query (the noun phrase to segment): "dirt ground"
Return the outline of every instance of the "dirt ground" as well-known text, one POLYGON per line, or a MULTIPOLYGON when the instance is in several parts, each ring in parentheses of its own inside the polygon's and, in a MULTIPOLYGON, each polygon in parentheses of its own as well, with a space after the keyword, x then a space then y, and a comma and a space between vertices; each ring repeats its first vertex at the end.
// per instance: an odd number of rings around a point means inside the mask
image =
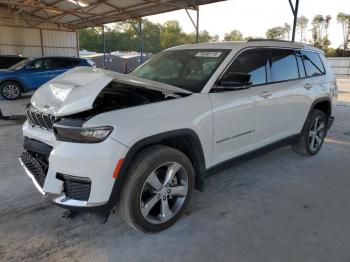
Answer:
MULTIPOLYGON (((288 147, 284 147, 214 174, 207 179, 207 189, 201 193, 196 191, 187 213, 181 220, 168 230, 154 235, 147 235, 136 232, 126 225, 117 213, 112 215, 106 224, 102 224, 94 217, 87 215, 80 215, 72 219, 62 218, 63 209, 50 204, 37 192, 32 183, 25 175, 17 160, 22 150, 22 138, 20 121, 0 121, 0 261, 177 261, 261 261, 272 262, 289 261, 346 262, 350 261, 350 112, 350 80, 339 80, 338 85, 342 89, 336 109, 336 120, 320 153, 314 157, 303 157, 296 154, 288 147)), ((15 102, 0 100, 0 107, 5 113, 22 114, 29 95, 15 102)))

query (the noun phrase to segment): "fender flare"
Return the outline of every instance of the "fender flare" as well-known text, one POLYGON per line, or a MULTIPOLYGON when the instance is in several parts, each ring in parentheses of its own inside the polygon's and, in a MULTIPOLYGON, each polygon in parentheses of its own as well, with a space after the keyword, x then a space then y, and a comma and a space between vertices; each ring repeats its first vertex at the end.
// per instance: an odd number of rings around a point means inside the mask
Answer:
POLYGON ((322 97, 320 98, 319 98, 313 101, 313 102, 310 107, 309 111, 307 115, 307 119, 306 117, 305 121, 306 122, 312 111, 318 103, 325 102, 329 102, 331 111, 332 113, 332 102, 330 97, 322 97))
MULTIPOLYGON (((313 109, 315 108, 316 104, 323 102, 329 102, 331 109, 331 113, 332 111, 332 103, 331 98, 327 97, 320 97, 322 98, 317 98, 319 99, 314 100, 310 107, 309 111, 303 125, 303 126, 301 131, 301 133, 304 128, 306 124, 307 120, 309 117, 313 109)), ((326 119, 327 121, 329 120, 327 119, 326 119)))
POLYGON ((114 183, 114 185, 109 199, 105 206, 106 209, 111 210, 116 203, 124 183, 127 176, 128 170, 134 158, 140 150, 148 146, 160 143, 162 140, 172 138, 183 136, 187 136, 191 138, 191 142, 193 143, 196 161, 197 165, 194 165, 196 176, 196 182, 195 187, 200 190, 204 190, 204 179, 206 171, 204 155, 202 145, 198 136, 192 129, 179 129, 177 130, 169 131, 157 134, 147 137, 143 138, 135 143, 128 151, 125 157, 117 178, 114 183))

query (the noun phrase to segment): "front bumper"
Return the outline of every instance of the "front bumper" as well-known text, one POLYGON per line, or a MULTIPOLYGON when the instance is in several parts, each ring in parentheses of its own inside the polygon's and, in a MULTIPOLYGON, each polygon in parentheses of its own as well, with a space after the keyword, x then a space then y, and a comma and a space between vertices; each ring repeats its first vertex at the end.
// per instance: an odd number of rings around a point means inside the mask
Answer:
POLYGON ((58 194, 56 193, 45 192, 34 176, 31 172, 26 166, 21 158, 19 158, 19 161, 22 167, 27 175, 32 181, 37 190, 45 197, 50 201, 54 203, 63 207, 69 208, 80 207, 78 208, 91 207, 97 207, 102 205, 105 203, 88 203, 88 201, 77 200, 68 198, 65 194, 64 192, 58 194))
MULTIPOLYGON (((100 143, 92 144, 88 144, 72 143, 56 141, 53 135, 51 136, 51 132, 34 127, 29 126, 26 121, 23 127, 23 132, 25 137, 36 140, 43 144, 50 145, 52 149, 47 158, 48 166, 45 172, 44 182, 39 182, 34 171, 20 157, 19 161, 25 172, 42 195, 55 204, 69 209, 80 208, 102 207, 109 201, 115 181, 113 174, 114 170, 119 159, 123 158, 128 149, 113 139, 109 138, 100 143), (89 181, 89 191, 88 196, 85 200, 75 199, 67 191, 66 181, 61 178, 62 176, 73 177, 79 180, 85 179, 89 181)), ((76 189, 79 183, 74 185, 76 189)))

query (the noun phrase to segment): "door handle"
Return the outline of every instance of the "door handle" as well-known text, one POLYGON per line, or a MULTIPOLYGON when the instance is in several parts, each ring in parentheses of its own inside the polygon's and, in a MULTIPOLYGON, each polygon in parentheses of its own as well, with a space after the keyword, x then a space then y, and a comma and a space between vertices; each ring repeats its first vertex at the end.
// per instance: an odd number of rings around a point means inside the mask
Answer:
POLYGON ((274 94, 270 91, 263 91, 259 93, 259 96, 265 98, 267 98, 273 95, 274 94))
POLYGON ((307 83, 305 85, 304 83, 304 88, 309 90, 310 89, 313 87, 313 84, 307 83))

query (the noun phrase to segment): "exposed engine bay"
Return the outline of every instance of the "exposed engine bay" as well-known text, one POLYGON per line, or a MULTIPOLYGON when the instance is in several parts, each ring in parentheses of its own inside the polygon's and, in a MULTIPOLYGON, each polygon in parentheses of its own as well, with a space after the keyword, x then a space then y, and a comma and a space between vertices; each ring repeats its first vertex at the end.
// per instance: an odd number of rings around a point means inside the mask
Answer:
POLYGON ((137 106, 180 98, 191 94, 186 93, 175 93, 171 91, 158 89, 154 89, 112 81, 99 93, 95 100, 93 104, 93 108, 87 111, 72 115, 63 117, 60 122, 65 122, 65 124, 74 124, 67 120, 77 119, 81 120, 81 123, 98 114, 105 112, 137 106))

